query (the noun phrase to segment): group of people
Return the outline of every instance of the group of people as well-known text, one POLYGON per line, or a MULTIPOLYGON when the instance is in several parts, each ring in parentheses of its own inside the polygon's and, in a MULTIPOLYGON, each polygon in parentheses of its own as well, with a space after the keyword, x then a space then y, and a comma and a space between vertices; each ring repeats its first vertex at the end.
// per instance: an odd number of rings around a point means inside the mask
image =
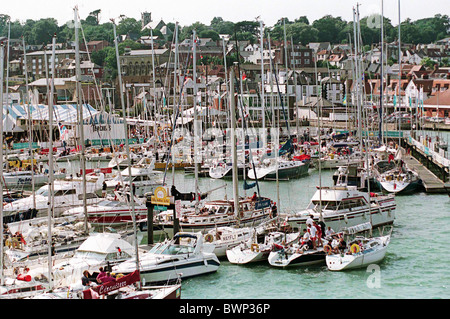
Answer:
POLYGON ((83 287, 87 289, 91 286, 91 283, 97 284, 99 285, 107 283, 113 281, 115 281, 120 278, 120 275, 116 275, 115 273, 112 273, 103 267, 99 267, 99 272, 95 279, 96 280, 93 280, 91 275, 88 270, 83 270, 83 275, 81 279, 83 287))
POLYGON ((319 221, 317 222, 313 220, 312 215, 310 215, 306 221, 307 228, 303 230, 303 235, 300 240, 301 240, 301 248, 308 248, 315 249, 323 245, 322 238, 325 238, 326 234, 333 230, 329 227, 325 232, 325 225, 323 221, 319 221))

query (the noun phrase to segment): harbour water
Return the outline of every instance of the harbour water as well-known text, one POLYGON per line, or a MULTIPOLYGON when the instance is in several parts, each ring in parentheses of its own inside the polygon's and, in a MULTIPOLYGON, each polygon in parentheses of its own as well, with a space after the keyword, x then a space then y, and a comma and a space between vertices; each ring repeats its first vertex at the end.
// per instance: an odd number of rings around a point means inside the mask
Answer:
MULTIPOLYGON (((260 299, 335 298, 385 298, 389 299, 402 298, 450 298, 450 270, 446 254, 450 240, 450 198, 446 195, 430 195, 423 192, 409 196, 396 196, 397 209, 392 238, 386 257, 381 264, 362 269, 342 272, 332 272, 327 269, 326 265, 322 265, 284 269, 273 268, 267 263, 244 266, 230 264, 226 259, 221 261, 221 265, 215 274, 189 279, 183 282, 183 299, 260 299)), ((295 211, 305 208, 319 183, 319 175, 317 170, 310 170, 310 175, 303 178, 279 182, 281 211, 295 211)), ((212 198, 221 198, 226 193, 231 199, 232 193, 231 181, 203 178, 199 180, 200 190, 208 190, 227 182, 227 188, 211 193, 212 198)), ((277 200, 276 182, 259 181, 261 195, 277 200)), ((175 181, 182 192, 192 188, 194 179, 181 173, 175 173, 175 181)), ((321 175, 322 186, 332 186, 332 171, 323 171, 321 175)), ((240 192, 244 193, 240 181, 240 192)))
MULTIPOLYGON (((392 239, 385 258, 382 263, 365 268, 342 272, 330 272, 325 264, 313 266, 284 269, 273 268, 266 262, 244 266, 231 264, 225 258, 216 273, 184 280, 182 287, 182 299, 250 299, 357 298, 378 299, 419 298, 429 299, 450 297, 450 272, 447 253, 450 240, 450 199, 448 195, 434 195, 423 193, 396 197, 397 208, 392 239)), ((279 201, 275 181, 259 181, 260 195, 269 197, 276 202, 281 212, 293 212, 306 208, 318 185, 329 186, 333 184, 332 176, 335 170, 323 170, 320 176, 317 169, 310 169, 309 176, 292 180, 279 182, 279 201)), ((210 199, 232 198, 233 193, 231 180, 217 180, 209 178, 199 178, 199 189, 204 192, 226 184, 226 187, 215 190, 210 195, 210 199)), ((187 175, 182 171, 176 171, 174 175, 168 170, 166 180, 168 185, 175 183, 180 192, 191 192, 194 186, 194 175, 187 175)), ((250 196, 255 189, 243 191, 243 181, 239 181, 240 196, 250 196)), ((101 163, 89 163, 87 168, 104 166, 106 162, 101 163)), ((78 162, 72 162, 74 172, 77 168, 78 162)))

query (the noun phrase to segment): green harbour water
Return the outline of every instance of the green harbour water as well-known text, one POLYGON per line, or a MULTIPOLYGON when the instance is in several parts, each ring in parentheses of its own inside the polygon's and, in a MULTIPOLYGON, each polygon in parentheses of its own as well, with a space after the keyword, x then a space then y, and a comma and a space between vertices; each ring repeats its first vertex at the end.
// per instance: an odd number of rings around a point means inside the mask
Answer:
MULTIPOLYGON (((365 268, 341 272, 330 272, 325 264, 320 265, 282 269, 272 267, 266 262, 248 265, 233 265, 223 258, 217 273, 187 279, 182 282, 182 299, 324 299, 350 299, 354 298, 375 299, 450 299, 450 258, 448 254, 450 239, 450 197, 445 194, 433 195, 422 192, 411 195, 396 196, 397 209, 391 241, 385 258, 380 264, 365 268)), ((333 170, 323 170, 320 175, 317 169, 310 169, 308 176, 288 181, 279 181, 279 201, 277 197, 276 181, 259 181, 260 194, 277 202, 280 212, 294 212, 305 209, 318 186, 333 186, 333 170)), ((199 191, 203 192, 227 185, 210 193, 209 199, 233 198, 232 180, 217 180, 202 176, 199 180, 199 191)), ((194 175, 185 175, 184 171, 175 171, 174 176, 169 169, 165 180, 169 186, 174 182, 180 192, 191 192, 194 188, 194 175)), ((241 179, 239 185, 240 196, 251 195, 255 189, 244 192, 241 179)), ((108 166, 106 162, 88 163, 88 168, 108 166)), ((73 162, 68 166, 77 171, 79 163, 73 162)), ((448 141, 448 133, 444 132, 444 138, 448 141)), ((60 167, 69 167, 62 163, 60 167)))
MULTIPOLYGON (((447 264, 450 260, 447 254, 450 237, 450 199, 448 195, 430 195, 423 192, 412 195, 396 197, 397 208, 392 237, 385 259, 379 265, 342 272, 330 272, 325 264, 284 269, 273 268, 266 262, 249 265, 233 265, 226 260, 221 260, 221 265, 216 273, 184 280, 182 290, 183 299, 247 299, 362 298, 369 299, 426 298, 450 298, 450 269, 447 264)), ((281 211, 296 211, 306 208, 319 183, 319 175, 317 170, 311 168, 309 176, 289 181, 279 182, 281 211)), ((211 198, 221 198, 225 195, 232 197, 232 181, 214 180, 207 178, 201 178, 198 185, 202 191, 214 188, 226 183, 227 187, 211 193, 211 198)), ((181 191, 187 191, 193 186, 194 178, 177 172, 175 176, 175 182, 181 191)), ((276 181, 263 181, 259 183, 262 196, 267 196, 276 201, 276 181)), ((322 171, 321 178, 322 186, 331 186, 333 170, 322 171)), ((242 181, 239 190, 243 194, 242 181)))

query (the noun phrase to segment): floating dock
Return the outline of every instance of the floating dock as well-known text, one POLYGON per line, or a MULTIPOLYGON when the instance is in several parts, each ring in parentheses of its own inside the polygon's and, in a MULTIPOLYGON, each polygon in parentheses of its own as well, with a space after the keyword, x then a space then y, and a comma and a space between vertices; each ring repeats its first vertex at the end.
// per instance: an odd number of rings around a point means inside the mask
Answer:
POLYGON ((403 154, 402 159, 407 166, 417 172, 422 181, 424 188, 427 193, 444 194, 450 194, 450 185, 448 182, 449 173, 447 168, 437 162, 433 161, 432 157, 426 155, 419 149, 407 142, 407 139, 402 139, 402 152, 403 154), (410 154, 407 154, 405 148, 410 148, 410 154))

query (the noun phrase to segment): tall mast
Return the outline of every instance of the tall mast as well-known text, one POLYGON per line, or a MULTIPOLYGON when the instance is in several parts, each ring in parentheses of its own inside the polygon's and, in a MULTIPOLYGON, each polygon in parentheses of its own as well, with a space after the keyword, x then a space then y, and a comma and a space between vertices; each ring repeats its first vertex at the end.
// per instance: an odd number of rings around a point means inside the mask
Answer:
POLYGON ((87 235, 89 231, 88 228, 87 210, 86 191, 86 172, 85 149, 84 128, 83 107, 81 99, 82 99, 81 86, 81 75, 79 47, 79 37, 78 30, 81 25, 78 19, 78 7, 75 7, 74 11, 75 33, 75 51, 76 73, 76 79, 77 101, 78 112, 79 122, 79 129, 80 141, 79 145, 80 149, 80 164, 82 172, 82 180, 83 184, 82 186, 83 200, 84 218, 85 234, 87 235))
MULTIPOLYGON (((9 53, 10 49, 10 35, 11 25, 10 20, 9 18, 8 25, 8 34, 7 47, 6 52, 7 50, 6 57, 6 81, 5 85, 6 93, 6 104, 8 108, 9 102, 9 62, 10 58, 9 53)), ((5 158, 7 158, 8 157, 7 153, 8 149, 9 148, 5 147, 5 158)), ((6 169, 10 168, 9 167, 9 162, 7 159, 6 164, 6 169)), ((9 114, 9 109, 7 108, 6 116, 7 115, 9 114)))
POLYGON ((52 56, 51 60, 52 64, 52 76, 50 92, 50 96, 48 101, 49 123, 49 165, 49 177, 48 188, 49 192, 48 219, 48 236, 47 240, 48 244, 48 274, 50 289, 51 291, 53 285, 52 280, 52 243, 53 245, 52 238, 51 225, 53 214, 54 204, 53 200, 54 184, 54 175, 53 168, 54 170, 53 145, 53 128, 54 96, 54 91, 55 69, 56 71, 55 62, 55 58, 56 36, 54 35, 52 39, 52 56))
POLYGON ((131 178, 132 174, 131 169, 131 163, 129 143, 128 136, 128 128, 126 114, 124 96, 122 81, 120 62, 117 39, 116 26, 114 20, 112 20, 113 24, 114 38, 115 47, 117 64, 118 70, 118 74, 120 93, 122 109, 123 119, 125 138, 125 143, 127 159, 128 168, 128 172, 130 179, 129 185, 130 191, 131 196, 130 196, 132 211, 132 217, 134 236, 135 247, 136 261, 136 269, 139 269, 139 259, 138 246, 136 225, 135 206, 134 192, 134 188, 131 182, 131 178))
POLYGON ((235 66, 232 66, 230 73, 230 93, 229 91, 230 99, 230 109, 231 131, 231 137, 232 159, 232 175, 233 187, 234 209, 235 218, 239 218, 239 202, 238 179, 237 163, 236 134, 236 116, 234 90, 235 66))
MULTIPOLYGON (((0 115, 3 116, 3 87, 4 53, 4 45, 2 42, 0 45, 0 115)), ((4 239, 3 234, 0 238, 0 281, 1 285, 4 285, 4 239)), ((2 169, 0 169, 0 181, 3 181, 3 120, 1 120, 0 123, 0 166, 2 169)), ((0 228, 3 233, 3 205, 0 205, 0 228)), ((0 199, 3 204, 3 182, 0 182, 0 199)))
POLYGON ((398 29, 398 47, 399 45, 398 52, 399 73, 398 92, 398 102, 397 100, 398 106, 398 122, 399 140, 399 144, 400 142, 400 134, 401 128, 400 123, 401 100, 402 102, 401 93, 402 69, 402 56, 401 45, 401 7, 400 0, 398 0, 398 24, 399 22, 398 29))
POLYGON ((154 122, 153 129, 153 140, 154 138, 153 147, 154 151, 156 152, 157 141, 157 137, 156 116, 157 112, 156 107, 156 88, 155 69, 154 48, 154 42, 152 28, 150 28, 151 39, 152 59, 152 67, 153 87, 153 98, 154 114, 153 118, 154 122))
MULTIPOLYGON (((277 200, 277 207, 281 208, 280 198, 279 181, 279 165, 278 161, 279 155, 279 133, 280 129, 278 120, 278 125, 275 124, 276 119, 273 95, 273 71, 274 73, 272 62, 271 47, 270 32, 268 35, 268 44, 270 64, 270 97, 272 113, 272 126, 276 128, 275 133, 276 131, 276 143, 275 152, 276 174, 276 178, 277 200)), ((279 115, 278 118, 279 119, 279 115)))
POLYGON ((319 101, 323 104, 323 100, 321 96, 321 90, 319 90, 320 86, 318 78, 317 65, 317 49, 314 50, 315 54, 315 59, 314 57, 315 65, 316 86, 317 102, 317 109, 318 131, 319 153, 318 167, 319 171, 319 204, 320 220, 324 221, 323 220, 322 211, 322 190, 321 169, 321 157, 320 159, 321 153, 321 127, 320 122, 321 124, 320 115, 320 105, 319 101))
POLYGON ((381 65, 380 86, 380 100, 379 121, 379 138, 381 145, 383 142, 383 119, 384 97, 384 44, 384 2, 385 1, 381 0, 381 60, 380 67, 381 65))
MULTIPOLYGON (((225 78, 225 82, 227 90, 227 92, 229 87, 228 84, 228 71, 226 59, 226 54, 225 39, 226 38, 222 37, 223 54, 224 60, 225 78)), ((231 128, 231 124, 229 124, 230 126, 231 128)))
POLYGON ((23 36, 22 39, 23 48, 24 56, 24 63, 26 86, 27 99, 28 109, 27 108, 28 116, 28 127, 29 145, 31 165, 31 177, 32 191, 33 205, 33 209, 36 209, 35 185, 34 180, 34 155, 32 147, 33 130, 33 126, 31 112, 31 100, 29 91, 28 80, 28 74, 26 52, 25 41, 23 36))
MULTIPOLYGON (((172 134, 176 133, 175 132, 176 120, 176 115, 179 107, 177 103, 176 102, 177 91, 178 63, 178 22, 176 22, 175 29, 175 47, 174 68, 174 73, 173 104, 173 113, 172 134)), ((175 153, 172 149, 171 153, 172 157, 172 185, 176 184, 175 183, 175 153)), ((174 145, 170 145, 171 149, 174 145)))
POLYGON ((196 49, 197 43, 196 36, 196 32, 197 31, 193 30, 193 43, 192 41, 193 47, 193 86, 194 84, 193 93, 194 97, 193 101, 194 113, 194 144, 194 156, 195 178, 195 212, 198 213, 199 205, 198 171, 199 158, 198 157, 200 151, 199 148, 199 137, 201 133, 198 129, 198 124, 200 124, 198 117, 197 104, 197 87, 196 80, 197 82, 196 61, 196 49))
MULTIPOLYGON (((261 65, 261 100, 262 118, 263 138, 265 139, 265 103, 264 76, 264 66, 263 45, 263 21, 260 21, 260 45, 261 65)), ((265 141, 264 139, 263 144, 264 145, 265 145, 265 141)))
MULTIPOLYGON (((360 83, 360 71, 358 59, 359 59, 359 42, 357 30, 357 24, 358 22, 357 17, 357 13, 356 9, 353 9, 353 20, 355 55, 355 74, 354 79, 356 86, 355 94, 356 96, 356 103, 357 123, 358 131, 357 135, 360 142, 360 147, 362 147, 362 137, 361 116, 361 111, 360 88, 361 90, 360 83)), ((359 6, 359 4, 356 5, 359 6)))
MULTIPOLYGON (((285 92, 286 106, 288 109, 289 110, 288 87, 288 63, 287 46, 286 33, 286 29, 285 22, 286 18, 283 19, 284 33, 284 43, 285 63, 285 67, 286 71, 285 80, 286 81, 285 88, 285 92)), ((289 111, 288 112, 287 117, 285 118, 287 125, 288 135, 288 139, 292 138, 291 137, 291 135, 288 123, 289 111)), ((280 98, 281 100, 281 95, 280 98)))

